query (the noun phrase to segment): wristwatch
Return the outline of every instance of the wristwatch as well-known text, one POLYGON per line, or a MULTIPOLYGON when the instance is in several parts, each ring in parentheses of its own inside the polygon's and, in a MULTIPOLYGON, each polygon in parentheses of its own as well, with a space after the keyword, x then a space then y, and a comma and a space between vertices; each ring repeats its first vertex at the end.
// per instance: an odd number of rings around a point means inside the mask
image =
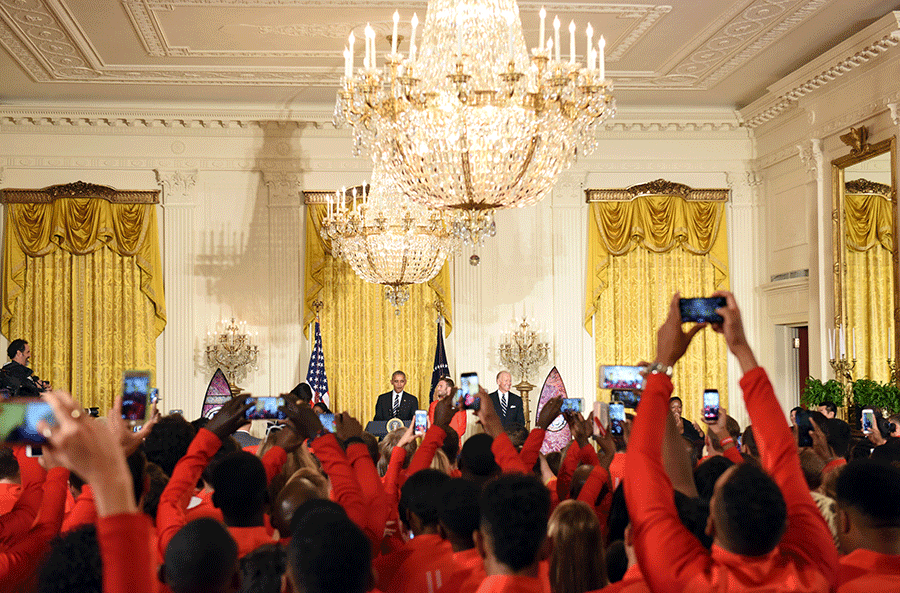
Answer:
POLYGON ((665 365, 657 362, 650 365, 647 369, 648 374, 664 374, 668 377, 671 378, 673 374, 673 367, 671 366, 665 365))

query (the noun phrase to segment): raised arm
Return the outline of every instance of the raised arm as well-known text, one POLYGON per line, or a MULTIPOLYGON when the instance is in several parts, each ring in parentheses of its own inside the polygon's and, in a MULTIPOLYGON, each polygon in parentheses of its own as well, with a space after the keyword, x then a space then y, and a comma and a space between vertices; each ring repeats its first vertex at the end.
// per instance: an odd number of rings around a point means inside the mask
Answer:
MULTIPOLYGON (((681 524, 673 501, 673 488, 662 462, 662 442, 669 410, 668 401, 673 389, 671 381, 664 372, 651 372, 648 376, 636 418, 631 430, 624 478, 625 492, 632 528, 636 553, 641 570, 653 591, 680 591, 691 577, 706 568, 711 561, 707 552, 693 535, 681 524)), ((706 325, 698 324, 686 333, 682 331, 678 302, 679 295, 675 294, 670 304, 669 315, 657 333, 657 358, 652 368, 670 368, 684 353, 694 335, 706 325)))
POLYGON ((46 473, 36 458, 28 458, 25 454, 25 446, 14 446, 14 455, 19 463, 22 488, 19 498, 9 512, 0 516, 0 544, 12 544, 30 529, 34 522, 41 504, 43 488, 46 473))

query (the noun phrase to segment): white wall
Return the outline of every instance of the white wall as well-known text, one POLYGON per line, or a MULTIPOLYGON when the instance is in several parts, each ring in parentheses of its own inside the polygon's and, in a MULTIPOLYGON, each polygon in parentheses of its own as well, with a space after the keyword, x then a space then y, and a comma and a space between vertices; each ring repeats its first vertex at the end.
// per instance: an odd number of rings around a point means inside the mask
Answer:
MULTIPOLYGON (((257 124, 253 114, 224 118, 212 114, 180 115, 122 111, 113 119, 98 109, 61 111, 36 108, 0 108, 0 187, 41 187, 80 180, 126 189, 163 189, 161 225, 169 322, 158 343, 158 380, 168 409, 183 408, 190 417, 198 410, 210 373, 200 367, 203 340, 217 319, 234 315, 259 332, 260 368, 241 385, 254 393, 272 393, 292 387, 305 373, 311 345, 301 335, 303 276, 304 216, 300 190, 324 190, 357 183, 370 175, 366 160, 351 157, 349 132, 330 128, 326 112, 295 122, 257 124)), ((624 108, 602 135, 599 150, 564 174, 549 198, 534 207, 497 214, 497 234, 477 250, 482 264, 470 267, 467 250, 453 262, 454 330, 446 342, 452 372, 478 371, 489 389, 500 366, 497 351, 500 332, 512 328, 513 317, 532 316, 551 342, 551 362, 530 380, 539 385, 553 363, 558 366, 571 395, 592 401, 596 395, 593 339, 583 328, 587 209, 585 188, 620 188, 661 178, 699 188, 732 188, 728 217, 733 289, 739 296, 754 343, 758 343, 757 287, 761 284, 757 184, 750 167, 752 148, 748 130, 739 127, 734 112, 693 110, 641 111, 624 108)), ((728 408, 743 422, 742 407, 734 400, 728 408)), ((730 395, 736 395, 737 371, 731 368, 730 395)))

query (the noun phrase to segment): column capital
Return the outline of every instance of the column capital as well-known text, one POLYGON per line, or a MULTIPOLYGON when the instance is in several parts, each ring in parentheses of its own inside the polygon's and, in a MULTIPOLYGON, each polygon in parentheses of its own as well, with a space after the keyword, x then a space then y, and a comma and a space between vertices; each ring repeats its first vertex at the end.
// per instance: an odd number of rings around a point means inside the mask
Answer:
POLYGON ((295 171, 267 170, 263 170, 263 179, 269 191, 268 199, 269 201, 269 206, 292 207, 300 207, 302 204, 302 191, 301 176, 299 172, 295 171))
POLYGON ((163 205, 184 204, 188 204, 192 203, 193 192, 196 182, 197 174, 197 170, 175 170, 169 171, 156 169, 155 172, 158 183, 163 190, 163 205))

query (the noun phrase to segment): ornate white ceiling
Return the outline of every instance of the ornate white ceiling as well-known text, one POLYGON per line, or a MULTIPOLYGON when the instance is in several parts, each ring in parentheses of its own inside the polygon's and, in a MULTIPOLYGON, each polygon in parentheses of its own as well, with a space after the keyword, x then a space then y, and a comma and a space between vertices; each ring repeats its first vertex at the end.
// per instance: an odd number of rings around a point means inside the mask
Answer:
MULTIPOLYGON (((402 14, 401 35, 408 36, 408 21, 414 11, 424 16, 425 2, 404 0, 27 0, 0 0, 0 78, 0 101, 7 103, 75 103, 226 104, 297 108, 332 102, 342 68, 342 52, 347 34, 354 29, 359 37, 368 21, 379 31, 380 50, 385 52, 395 7, 402 14)), ((614 80, 621 105, 693 105, 707 107, 741 107, 763 95, 767 86, 898 6, 897 0, 669 0, 666 4, 545 2, 550 16, 559 14, 564 23, 574 19, 581 32, 588 22, 607 37, 608 75, 614 80)), ((524 0, 519 3, 526 40, 536 45, 540 1, 524 0)))

